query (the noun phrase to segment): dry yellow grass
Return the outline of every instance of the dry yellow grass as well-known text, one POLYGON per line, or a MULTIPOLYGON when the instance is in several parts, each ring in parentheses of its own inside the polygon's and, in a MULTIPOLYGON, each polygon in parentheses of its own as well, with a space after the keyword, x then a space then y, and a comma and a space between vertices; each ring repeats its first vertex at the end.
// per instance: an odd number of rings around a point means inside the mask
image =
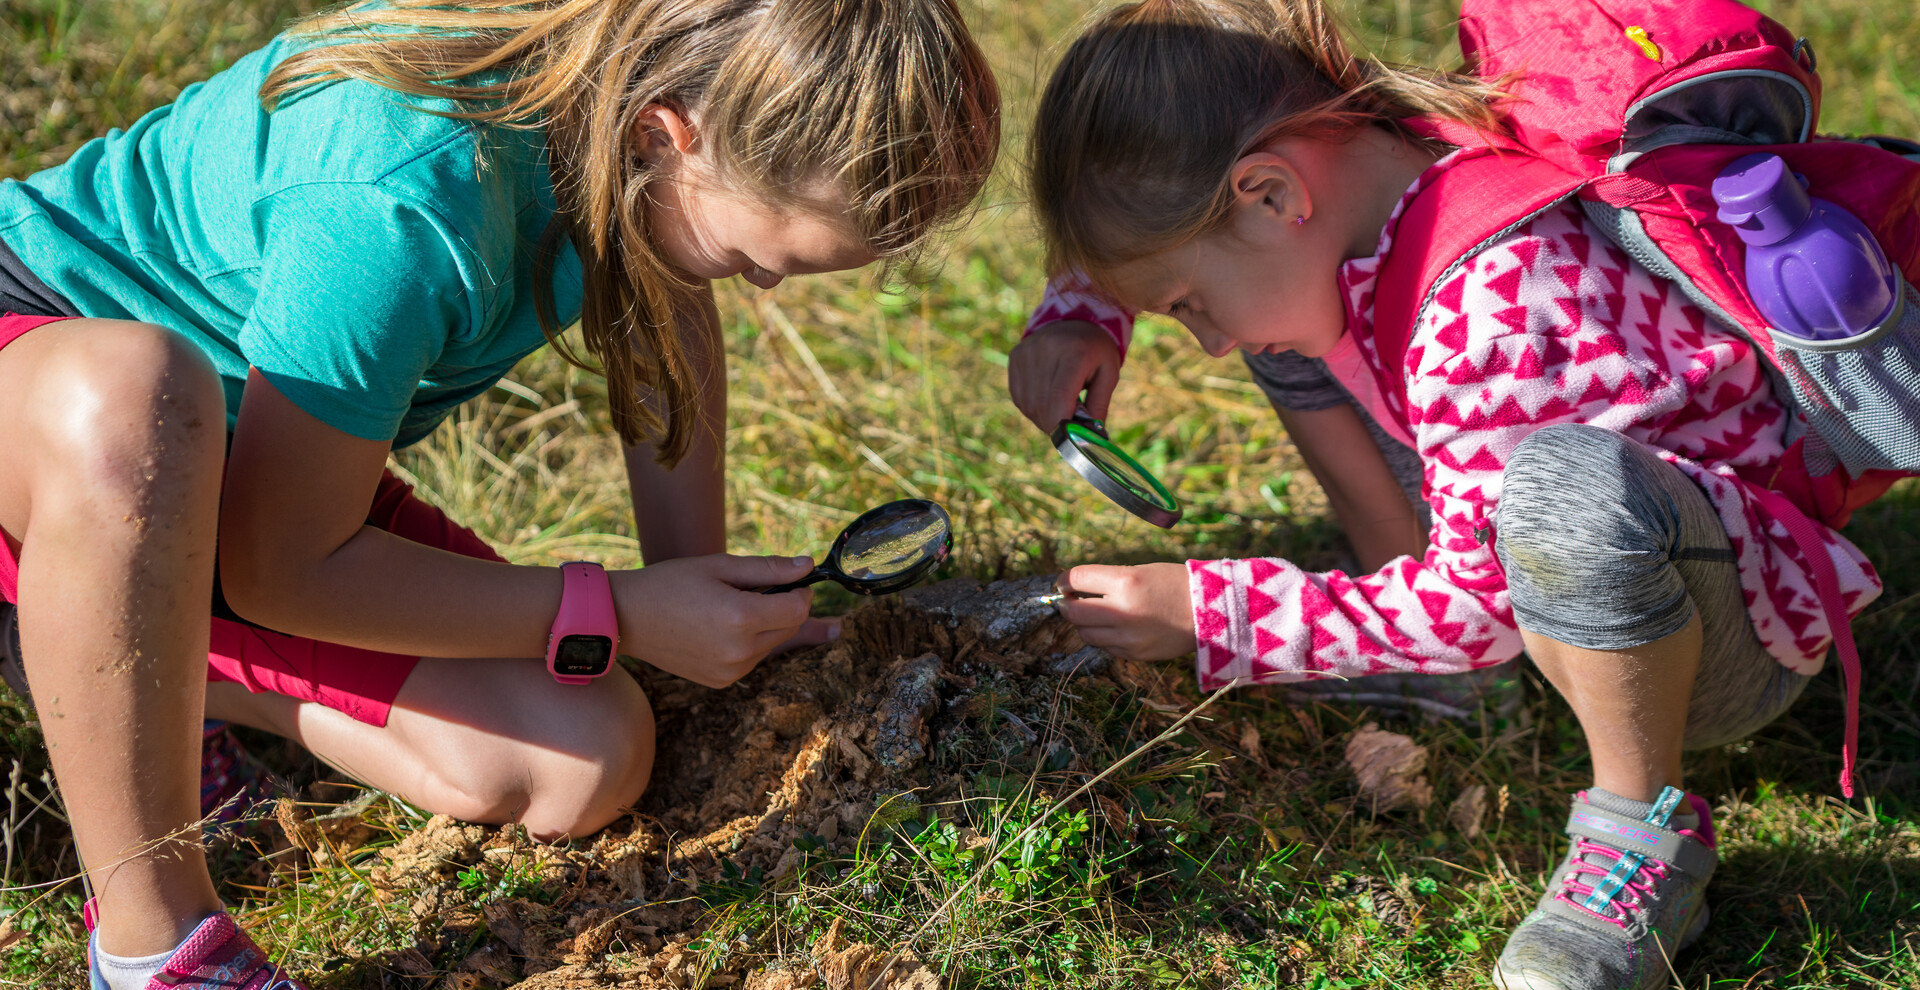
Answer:
MULTIPOLYGON (((1238 362, 1209 360, 1168 324, 1143 326, 1110 420, 1116 432, 1177 486, 1193 520, 1166 534, 1122 514, 1077 480, 1004 399, 1004 364, 1042 279, 1015 179, 1028 107, 1054 54, 1093 3, 972 0, 968 13, 991 53, 1009 97, 1009 148, 977 221, 942 246, 929 284, 891 293, 856 274, 797 279, 766 293, 733 282, 719 287, 729 353, 729 543, 735 552, 817 553, 857 511, 892 498, 919 494, 946 502, 960 527, 956 570, 980 576, 1041 571, 1077 561, 1289 553, 1324 565, 1340 552, 1317 490, 1238 362)), ((1533 702, 1534 726, 1500 736, 1467 727, 1420 728, 1436 789, 1489 788, 1487 835, 1467 844, 1418 819, 1369 819, 1342 811, 1343 782, 1277 774, 1209 796, 1208 751, 1196 745, 1139 783, 1179 792, 1181 859, 1121 874, 1139 889, 1190 896, 1155 929, 1111 911, 1097 924, 1038 907, 981 906, 940 945, 975 985, 1196 985, 1181 959, 1237 959, 1212 985, 1269 985, 1283 974, 1320 973, 1318 986, 1467 986, 1534 893, 1534 869, 1556 854, 1563 794, 1587 780, 1579 730, 1551 699, 1533 702), (1250 910, 1273 926, 1267 942, 1233 937, 1250 910), (1419 917, 1386 925, 1383 905, 1410 903, 1419 917), (1417 883, 1437 883, 1447 896, 1422 901, 1417 883), (1093 960, 1080 971, 1046 967, 1065 958, 1093 960)), ((1886 566, 1889 605, 1861 622, 1869 665, 1864 765, 1889 785, 1878 803, 1845 808, 1827 798, 1839 701, 1831 684, 1817 683, 1794 715, 1749 744, 1696 757, 1688 773, 1728 811, 1729 840, 1714 934, 1682 970, 1688 986, 1920 986, 1919 844, 1911 793, 1916 760, 1914 596, 1920 587, 1920 493, 1909 487, 1862 517, 1852 534, 1886 566)), ((622 468, 605 424, 601 383, 541 353, 396 463, 432 498, 523 562, 593 556, 617 567, 638 564, 622 468)), ((131 120, 255 45, 311 0, 16 0, 0 7, 0 169, 16 177, 61 160, 83 139, 131 120)), ((1920 8, 1904 0, 1779 0, 1759 6, 1814 37, 1827 80, 1826 127, 1920 136, 1920 8)), ((268 889, 230 887, 268 940, 315 967, 340 965, 316 985, 414 985, 356 949, 399 938, 350 871, 331 870, 268 889)), ((8 883, 48 881, 71 871, 30 711, 0 691, 0 765, 22 767, 5 816, 8 883)), ((81 986, 75 900, 0 893, 0 979, 33 986, 81 986)), ((792 935, 810 933, 825 910, 878 941, 909 931, 845 887, 744 894, 727 916, 792 935)), ((1446 59, 1451 5, 1434 0, 1345 1, 1356 35, 1391 57, 1446 59)), ((1344 728, 1342 715, 1297 716, 1260 692, 1239 692, 1210 713, 1274 751, 1310 754, 1344 728)), ((883 886, 940 885, 941 873, 901 851, 901 861, 861 863, 859 877, 883 886)), ((378 818, 382 842, 396 841, 418 823, 390 805, 378 818)), ((1041 804, 1006 801, 1008 820, 1030 822, 1041 804)))

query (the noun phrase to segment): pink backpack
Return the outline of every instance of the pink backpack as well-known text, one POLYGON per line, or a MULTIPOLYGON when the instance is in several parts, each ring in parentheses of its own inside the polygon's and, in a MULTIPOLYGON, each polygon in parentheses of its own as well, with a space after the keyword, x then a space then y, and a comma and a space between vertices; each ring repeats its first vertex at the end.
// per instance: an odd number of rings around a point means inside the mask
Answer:
POLYGON ((1417 315, 1448 275, 1474 253, 1542 213, 1575 197, 1588 218, 1642 266, 1671 280, 1711 317, 1749 337, 1772 362, 1777 393, 1793 398, 1799 437, 1787 454, 1798 482, 1784 491, 1755 490, 1773 515, 1788 526, 1812 567, 1846 675, 1849 712, 1841 787, 1849 797, 1857 742, 1858 660, 1834 572, 1811 518, 1836 526, 1902 476, 1920 472, 1920 297, 1911 286, 1920 276, 1920 146, 1892 139, 1838 140, 1815 136, 1820 90, 1812 48, 1780 25, 1733 0, 1588 0, 1562 4, 1464 0, 1459 38, 1469 65, 1486 79, 1518 71, 1514 101, 1503 106, 1511 133, 1487 136, 1450 123, 1420 122, 1425 131, 1468 150, 1407 206, 1378 280, 1373 327, 1387 402, 1405 418, 1404 377, 1398 374, 1417 315), (1810 194, 1840 205, 1864 223, 1906 282, 1888 326, 1847 346, 1812 347, 1771 329, 1745 284, 1745 243, 1721 220, 1709 187, 1734 160, 1762 151, 1778 155, 1807 182, 1810 194))

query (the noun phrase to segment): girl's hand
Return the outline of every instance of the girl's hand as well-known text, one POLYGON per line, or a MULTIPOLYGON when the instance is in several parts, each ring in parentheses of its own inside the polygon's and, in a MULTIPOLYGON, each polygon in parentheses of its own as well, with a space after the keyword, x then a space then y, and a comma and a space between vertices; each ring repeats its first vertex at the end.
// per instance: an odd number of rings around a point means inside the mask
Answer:
POLYGON ((1063 599, 1057 606, 1062 615, 1077 627, 1083 641, 1125 659, 1145 661, 1171 659, 1197 650, 1188 589, 1188 573, 1185 564, 1157 563, 1137 566, 1081 565, 1067 571, 1059 582, 1063 590, 1094 597, 1063 599))
POLYGON ((1112 337, 1096 324, 1082 321, 1065 321, 1049 324, 1022 340, 1010 354, 1008 368, 1009 393, 1016 407, 1043 432, 1050 434, 1064 420, 1071 419, 1084 389, 1087 410, 1094 418, 1105 420, 1123 359, 1112 337))
POLYGON ((778 657, 790 652, 824 644, 838 639, 842 633, 843 620, 840 616, 827 618, 808 618, 794 635, 778 645, 768 654, 768 658, 778 657))
POLYGON ((675 559, 613 575, 616 606, 621 618, 622 651, 678 676, 712 688, 725 688, 750 672, 776 648, 799 646, 828 639, 831 624, 810 620, 811 588, 773 595, 762 595, 757 589, 798 580, 812 570, 811 558, 755 557, 715 554, 675 559))

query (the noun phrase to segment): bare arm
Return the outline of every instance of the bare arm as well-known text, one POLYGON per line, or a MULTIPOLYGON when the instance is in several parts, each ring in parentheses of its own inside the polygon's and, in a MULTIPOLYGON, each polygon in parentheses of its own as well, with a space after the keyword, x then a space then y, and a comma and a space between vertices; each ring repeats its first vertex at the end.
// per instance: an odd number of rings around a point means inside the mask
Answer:
POLYGON ((655 448, 645 442, 624 449, 639 539, 645 561, 651 565, 670 559, 723 552, 725 548, 724 440, 727 408, 727 385, 724 354, 718 331, 718 315, 710 290, 702 296, 704 328, 700 336, 701 346, 695 354, 695 372, 700 382, 698 416, 694 436, 684 458, 670 471, 655 461, 655 448))
POLYGON ((545 628, 559 608, 560 584, 556 571, 474 559, 417 544, 365 525, 366 509, 386 463, 390 445, 349 435, 304 412, 256 371, 250 374, 230 451, 222 502, 219 555, 223 586, 231 604, 241 615, 283 632, 387 651, 432 656, 536 656, 544 651, 545 628))
POLYGON ((1351 403, 1305 412, 1274 407, 1306 464, 1327 495, 1331 508, 1348 536, 1362 573, 1372 573, 1399 556, 1422 557, 1427 541, 1416 514, 1370 432, 1351 403))
MULTIPOLYGON (((250 375, 229 459, 221 507, 219 558, 227 601, 243 616, 285 633, 382 651, 436 657, 541 657, 559 603, 561 583, 556 569, 484 561, 428 547, 365 525, 368 506, 387 457, 388 444, 354 437, 307 414, 256 372, 250 375)), ((705 555, 636 570, 611 572, 622 650, 679 675, 716 687, 731 683, 807 623, 809 591, 764 596, 754 589, 798 579, 811 565, 798 559, 705 555)))

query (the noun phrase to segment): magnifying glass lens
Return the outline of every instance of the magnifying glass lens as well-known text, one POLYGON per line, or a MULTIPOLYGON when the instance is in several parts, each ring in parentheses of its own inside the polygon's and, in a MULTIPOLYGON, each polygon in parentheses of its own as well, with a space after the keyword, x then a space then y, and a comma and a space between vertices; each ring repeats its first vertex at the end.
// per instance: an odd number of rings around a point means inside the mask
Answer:
POLYGON ((1172 509, 1171 501, 1162 494, 1154 482, 1139 465, 1120 452, 1098 444, 1083 445, 1083 452, 1105 473, 1140 498, 1172 509))
POLYGON ((883 520, 852 535, 841 551, 840 568, 849 577, 862 580, 888 578, 910 570, 945 545, 949 525, 942 516, 930 511, 911 511, 883 520))
POLYGON ((1177 509, 1177 504, 1166 490, 1145 468, 1103 436, 1077 423, 1068 423, 1067 431, 1077 449, 1104 474, 1139 499, 1161 509, 1171 511, 1177 509))

